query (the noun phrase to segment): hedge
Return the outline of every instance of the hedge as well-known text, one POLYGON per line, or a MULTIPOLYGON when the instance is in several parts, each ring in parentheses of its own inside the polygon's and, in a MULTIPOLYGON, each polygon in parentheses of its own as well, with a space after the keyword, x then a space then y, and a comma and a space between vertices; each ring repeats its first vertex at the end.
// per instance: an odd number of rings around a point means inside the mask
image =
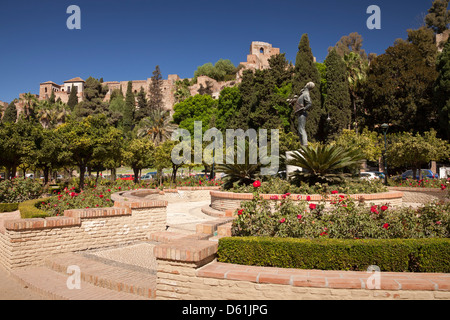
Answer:
POLYGON ((19 203, 0 203, 0 213, 7 212, 12 212, 18 210, 19 203))
POLYGON ((366 271, 369 266, 374 265, 378 266, 381 271, 396 272, 407 272, 450 273, 450 239, 440 239, 436 238, 424 239, 387 239, 353 240, 331 239, 306 239, 251 237, 232 237, 219 239, 218 258, 219 262, 247 265, 273 267, 304 269, 366 271))
POLYGON ((42 218, 50 216, 44 211, 39 209, 40 204, 43 202, 47 202, 51 198, 42 198, 40 199, 36 199, 25 201, 19 204, 19 208, 20 214, 22 219, 33 218, 42 218))

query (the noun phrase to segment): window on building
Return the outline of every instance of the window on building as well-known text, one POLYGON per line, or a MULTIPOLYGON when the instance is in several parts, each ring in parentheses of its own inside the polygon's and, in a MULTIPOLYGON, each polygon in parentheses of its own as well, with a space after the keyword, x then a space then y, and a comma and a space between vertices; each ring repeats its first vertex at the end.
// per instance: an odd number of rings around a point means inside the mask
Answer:
POLYGON ((260 53, 263 54, 264 54, 264 48, 260 48, 260 53))

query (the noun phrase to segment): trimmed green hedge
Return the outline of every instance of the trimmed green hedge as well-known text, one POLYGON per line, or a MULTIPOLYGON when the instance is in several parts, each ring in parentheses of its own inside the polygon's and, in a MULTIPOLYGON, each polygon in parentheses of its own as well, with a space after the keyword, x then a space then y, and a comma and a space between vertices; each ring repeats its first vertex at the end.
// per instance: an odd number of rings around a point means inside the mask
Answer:
POLYGON ((247 265, 273 267, 304 269, 333 270, 343 270, 366 271, 369 266, 376 265, 383 271, 396 272, 415 272, 450 273, 450 239, 388 239, 352 240, 330 239, 306 239, 251 237, 232 237, 219 239, 218 258, 219 262, 247 265))
POLYGON ((51 198, 40 198, 42 199, 37 199, 25 201, 19 204, 19 209, 21 217, 21 218, 25 219, 30 218, 42 218, 47 217, 50 215, 44 211, 39 209, 40 206, 42 202, 47 202, 51 198))
POLYGON ((0 213, 7 212, 12 212, 18 210, 19 203, 0 203, 0 213))

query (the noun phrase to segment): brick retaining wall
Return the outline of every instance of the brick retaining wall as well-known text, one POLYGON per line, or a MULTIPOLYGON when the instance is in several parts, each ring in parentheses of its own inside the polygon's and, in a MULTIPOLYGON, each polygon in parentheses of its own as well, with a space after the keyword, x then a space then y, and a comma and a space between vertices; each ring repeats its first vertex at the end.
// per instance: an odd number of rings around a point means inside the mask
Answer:
POLYGON ((450 274, 431 274, 380 272, 379 277, 379 287, 370 288, 373 273, 346 271, 329 271, 288 269, 246 266, 223 263, 213 261, 218 244, 210 241, 177 239, 159 245, 154 248, 154 253, 158 263, 156 294, 156 299, 211 300, 284 300, 313 299, 422 299, 426 300, 443 299, 450 299, 450 274))
POLYGON ((164 230, 166 225, 167 213, 167 201, 145 201, 133 199, 133 201, 116 201, 113 208, 70 210, 65 211, 64 216, 56 217, 28 219, 4 220, 4 227, 0 233, 0 263, 7 269, 11 269, 40 263, 46 258, 54 254, 110 247, 149 239, 151 233, 164 230))

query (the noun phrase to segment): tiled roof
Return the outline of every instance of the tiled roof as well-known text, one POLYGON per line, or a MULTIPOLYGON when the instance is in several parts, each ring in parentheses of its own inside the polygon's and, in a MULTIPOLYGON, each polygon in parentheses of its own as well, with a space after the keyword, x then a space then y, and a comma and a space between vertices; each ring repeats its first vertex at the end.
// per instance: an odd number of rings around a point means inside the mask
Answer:
POLYGON ((78 77, 65 81, 64 82, 64 83, 73 82, 85 82, 84 80, 79 77, 78 77))

